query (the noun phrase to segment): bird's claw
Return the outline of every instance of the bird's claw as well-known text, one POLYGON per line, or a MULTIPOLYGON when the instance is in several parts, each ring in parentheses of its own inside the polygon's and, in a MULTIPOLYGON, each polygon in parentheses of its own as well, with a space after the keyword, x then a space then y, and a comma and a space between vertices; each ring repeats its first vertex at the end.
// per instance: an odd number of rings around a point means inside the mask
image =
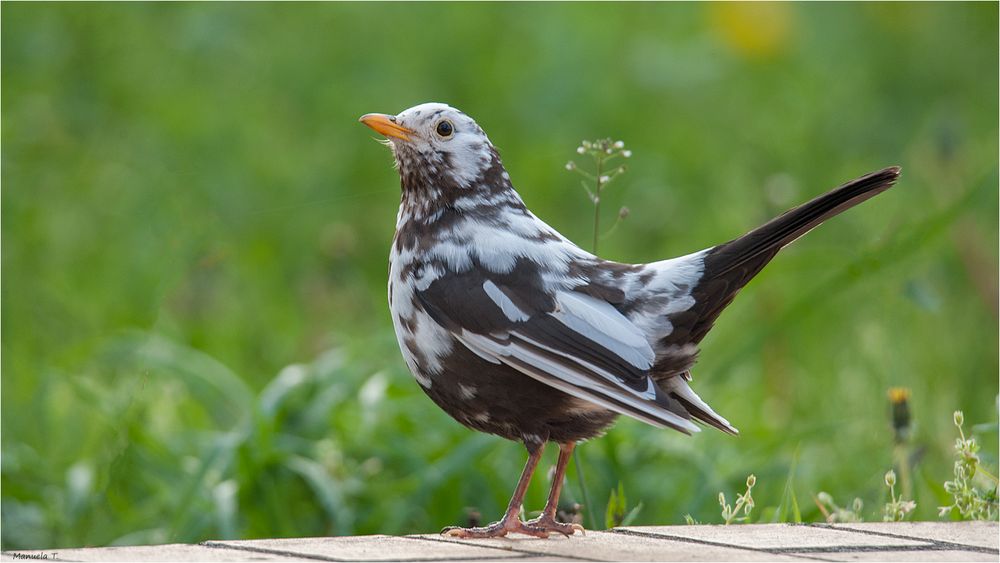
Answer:
POLYGON ((577 523, 562 523, 557 521, 551 516, 544 514, 537 518, 526 522, 525 525, 550 532, 556 532, 568 537, 572 536, 578 531, 583 535, 587 535, 584 527, 577 523))
POLYGON ((441 531, 441 535, 458 538, 469 539, 479 539, 504 537, 510 533, 517 533, 547 539, 552 531, 556 531, 566 534, 562 530, 550 529, 535 525, 531 522, 522 522, 516 518, 499 521, 484 527, 463 528, 455 526, 445 528, 441 531))

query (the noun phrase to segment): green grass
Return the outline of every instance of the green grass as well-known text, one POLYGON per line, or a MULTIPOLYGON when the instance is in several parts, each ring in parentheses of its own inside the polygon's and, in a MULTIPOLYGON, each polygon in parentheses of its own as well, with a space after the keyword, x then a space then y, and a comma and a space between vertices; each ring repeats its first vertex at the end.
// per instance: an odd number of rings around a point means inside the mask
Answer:
MULTIPOLYGON (((690 438, 623 420, 610 433, 579 448, 596 521, 619 482, 636 512, 633 524, 718 522, 718 491, 739 491, 749 473, 756 474, 754 521, 814 521, 822 518, 812 496, 824 490, 841 503, 860 496, 868 520, 879 520, 887 492, 882 478, 894 460, 886 390, 897 385, 912 389, 915 519, 936 519, 952 470, 953 410, 964 410, 969 426, 997 421, 998 92, 996 4, 321 4, 2 4, 2 13, 2 457, 2 546, 10 549, 334 534, 426 532, 462 521, 468 506, 490 519, 501 514, 524 460, 523 447, 462 429, 425 398, 398 355, 385 300, 386 258, 399 197, 389 154, 356 119, 368 111, 394 112, 427 100, 448 102, 475 117, 501 151, 514 182, 536 214, 582 245, 591 240, 592 209, 576 178, 562 168, 581 139, 613 136, 631 148, 630 171, 605 194, 606 226, 623 203, 633 212, 600 247, 612 259, 639 262, 679 255, 730 239, 792 205, 867 171, 898 163, 904 169, 899 186, 817 230, 792 246, 744 290, 705 341, 693 385, 743 433, 736 439, 710 430, 690 438)), ((979 432, 984 464, 997 468, 996 425, 979 432)), ((528 510, 542 508, 547 484, 540 476, 528 494, 528 510)), ((583 502, 572 466, 565 499, 583 502)))

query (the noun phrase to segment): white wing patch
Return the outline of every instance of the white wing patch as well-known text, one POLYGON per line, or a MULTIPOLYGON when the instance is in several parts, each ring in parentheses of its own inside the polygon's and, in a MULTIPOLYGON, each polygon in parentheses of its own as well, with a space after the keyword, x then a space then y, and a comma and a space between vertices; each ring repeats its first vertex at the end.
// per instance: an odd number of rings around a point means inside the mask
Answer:
POLYGON ((627 300, 639 303, 628 315, 628 319, 644 333, 658 355, 665 353, 660 344, 661 340, 672 333, 674 328, 668 316, 690 309, 696 302, 691 292, 703 276, 704 256, 707 251, 703 250, 689 255, 647 264, 642 274, 625 275, 623 287, 627 300), (653 273, 652 278, 644 282, 640 282, 641 277, 653 273), (665 296, 669 299, 650 299, 665 296))
POLYGON ((522 322, 530 319, 530 315, 521 309, 490 280, 486 280, 483 285, 484 290, 490 298, 501 310, 508 319, 513 322, 522 322))
POLYGON ((567 291, 562 291, 556 295, 557 309, 549 314, 574 331, 603 346, 641 370, 648 370, 654 363, 655 355, 643 332, 612 306, 606 302, 582 293, 567 291))
MULTIPOLYGON (((565 239, 540 241, 536 237, 544 233, 556 234, 554 230, 536 218, 515 216, 503 224, 493 224, 473 218, 465 218, 451 227, 439 237, 435 245, 425 252, 425 259, 439 259, 446 263, 451 272, 464 272, 473 267, 473 257, 490 272, 502 274, 510 273, 519 259, 526 258, 540 264, 546 264, 547 269, 559 275, 564 275, 570 261, 587 255, 565 239)), ((410 257, 401 255, 402 260, 410 257)))

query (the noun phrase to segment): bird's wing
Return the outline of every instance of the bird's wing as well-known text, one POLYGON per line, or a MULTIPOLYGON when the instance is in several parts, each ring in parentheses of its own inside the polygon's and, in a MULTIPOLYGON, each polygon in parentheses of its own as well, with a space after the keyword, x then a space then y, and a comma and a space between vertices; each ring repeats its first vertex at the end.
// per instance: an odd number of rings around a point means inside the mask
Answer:
POLYGON ((509 274, 499 275, 477 268, 461 273, 450 273, 435 280, 425 289, 416 291, 416 298, 430 316, 469 349, 487 361, 504 364, 568 394, 653 425, 671 427, 687 433, 700 430, 690 421, 690 414, 680 403, 658 387, 648 373, 655 360, 655 355, 642 331, 605 300, 570 289, 544 290, 536 268, 518 266, 509 274))

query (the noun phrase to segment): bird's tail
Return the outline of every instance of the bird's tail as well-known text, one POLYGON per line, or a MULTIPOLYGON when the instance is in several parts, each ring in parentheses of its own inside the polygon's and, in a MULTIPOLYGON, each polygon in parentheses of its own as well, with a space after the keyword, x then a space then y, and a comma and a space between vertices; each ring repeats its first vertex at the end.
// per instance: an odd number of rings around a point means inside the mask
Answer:
POLYGON ((900 167, 889 167, 854 180, 808 202, 790 210, 742 236, 727 243, 718 246, 710 252, 714 275, 723 275, 732 270, 745 268, 754 275, 783 247, 792 242, 826 220, 843 212, 890 188, 896 181, 900 172, 900 167))
POLYGON ((742 288, 785 246, 826 220, 841 213, 890 188, 896 181, 900 172, 900 167, 889 167, 854 180, 808 202, 790 210, 742 236, 707 250, 704 255, 703 273, 699 282, 692 292, 696 302, 692 308, 671 319, 675 327, 674 332, 664 339, 664 344, 683 345, 689 343, 698 344, 712 326, 716 318, 742 288))

